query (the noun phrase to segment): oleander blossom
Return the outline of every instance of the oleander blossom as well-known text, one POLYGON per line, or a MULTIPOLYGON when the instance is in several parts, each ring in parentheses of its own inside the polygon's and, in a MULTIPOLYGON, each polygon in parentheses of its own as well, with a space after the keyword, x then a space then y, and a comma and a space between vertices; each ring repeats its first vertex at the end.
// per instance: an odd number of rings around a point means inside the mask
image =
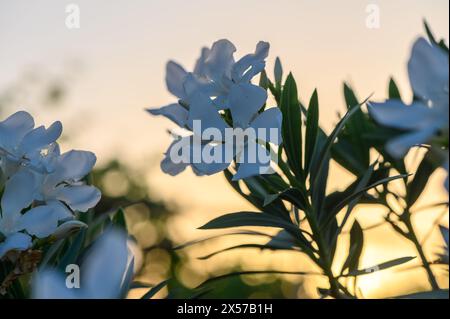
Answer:
POLYGON ((228 102, 229 94, 234 85, 248 83, 265 68, 265 59, 267 58, 270 45, 266 42, 261 41, 257 45, 254 53, 247 54, 235 62, 234 55, 236 48, 229 40, 223 39, 214 43, 211 48, 203 48, 192 72, 188 72, 180 65, 173 61, 169 61, 166 66, 166 84, 169 92, 179 99, 176 103, 170 104, 157 109, 149 109, 148 111, 153 115, 162 115, 169 119, 182 128, 193 130, 187 124, 192 95, 199 91, 211 98, 218 109, 224 109, 228 108, 228 102))
MULTIPOLYGON (((406 131, 405 133, 387 143, 386 148, 391 155, 397 158, 403 157, 411 147, 427 144, 435 145, 434 140, 441 138, 448 142, 449 128, 449 56, 444 50, 437 46, 431 44, 423 38, 419 38, 414 44, 408 66, 409 79, 415 98, 411 105, 406 105, 400 100, 392 99, 382 103, 369 103, 369 110, 372 117, 382 125, 406 131)), ((443 167, 448 171, 448 156, 444 156, 443 167)), ((448 191, 448 176, 445 183, 448 191)))
POLYGON ((169 91, 180 99, 179 103, 155 110, 149 110, 151 114, 166 116, 181 127, 192 133, 184 136, 173 133, 174 141, 169 147, 161 164, 162 171, 171 175, 177 175, 190 166, 196 175, 211 175, 227 169, 233 160, 237 163, 237 172, 232 179, 237 180, 257 175, 274 173, 270 163, 274 156, 267 144, 279 145, 281 141, 281 111, 276 107, 264 110, 267 99, 267 93, 265 89, 251 83, 252 78, 263 70, 270 45, 264 42, 259 42, 254 53, 246 55, 235 63, 234 57, 235 47, 229 40, 219 40, 213 44, 211 49, 203 49, 193 73, 189 73, 173 62, 168 62, 166 80, 169 91), (211 129, 216 129, 215 133, 211 134, 211 129))
POLYGON ((125 297, 129 287, 128 274, 133 272, 134 258, 127 244, 128 236, 124 231, 110 227, 96 241, 83 259, 80 269, 80 286, 76 289, 71 288, 66 285, 67 274, 52 268, 45 268, 36 273, 32 286, 32 297, 35 299, 115 299, 125 297))
POLYGON ((56 141, 62 132, 62 126, 60 122, 56 122, 47 129, 43 127, 34 128, 34 121, 31 115, 25 112, 17 112, 4 121, 0 123, 0 158, 2 178, 3 194, 1 201, 0 230, 3 239, 0 243, 0 258, 4 257, 9 251, 18 250, 25 250, 31 247, 33 238, 45 238, 56 233, 60 237, 84 226, 81 222, 73 222, 76 213, 86 211, 95 206, 102 196, 98 189, 85 183, 82 179, 89 174, 96 162, 96 158, 93 153, 84 151, 72 151, 62 154, 56 141))

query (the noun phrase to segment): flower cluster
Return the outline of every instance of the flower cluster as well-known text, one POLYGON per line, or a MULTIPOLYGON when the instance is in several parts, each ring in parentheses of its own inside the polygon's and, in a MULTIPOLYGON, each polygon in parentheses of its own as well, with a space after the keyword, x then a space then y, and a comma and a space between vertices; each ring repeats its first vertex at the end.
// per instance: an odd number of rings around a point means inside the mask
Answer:
POLYGON ((236 62, 234 58, 235 47, 229 40, 219 40, 210 48, 203 48, 192 73, 188 72, 177 63, 170 61, 167 65, 166 83, 169 91, 178 98, 178 102, 156 109, 148 110, 151 114, 165 116, 187 132, 187 136, 174 135, 176 140, 171 144, 161 165, 163 171, 171 175, 177 175, 190 165, 197 175, 211 175, 227 169, 234 159, 238 167, 234 179, 237 180, 260 174, 268 174, 273 172, 270 165, 272 156, 267 144, 271 143, 277 145, 281 143, 281 126, 282 118, 280 110, 275 107, 266 110, 267 93, 265 89, 251 83, 251 80, 265 68, 265 60, 268 55, 269 44, 265 42, 258 42, 254 53, 245 55, 236 62))
POLYGON ((61 154, 57 139, 62 135, 62 126, 60 122, 56 122, 46 129, 43 125, 35 128, 34 118, 26 112, 17 112, 0 123, 0 163, 1 185, 3 192, 1 200, 0 233, 0 258, 4 257, 8 252, 16 250, 21 251, 31 247, 34 238, 46 238, 52 235, 61 236, 61 232, 68 232, 72 226, 79 227, 79 223, 74 223, 74 214, 78 212, 84 212, 95 206, 100 199, 101 193, 97 188, 87 185, 83 179, 90 173, 97 159, 93 153, 84 151, 72 151, 61 154))
MULTIPOLYGON (((391 99, 383 103, 371 103, 369 109, 372 117, 382 125, 406 131, 401 136, 389 141, 386 147, 390 154, 397 158, 402 158, 411 147, 430 144, 438 149, 446 144, 448 148, 449 124, 449 58, 447 53, 439 47, 428 42, 425 38, 420 38, 414 44, 408 66, 409 77, 415 98, 411 105, 407 105, 398 99, 391 99)), ((443 166, 448 172, 449 162, 448 151, 442 151, 443 166)), ((448 191, 448 177, 445 184, 448 191)))

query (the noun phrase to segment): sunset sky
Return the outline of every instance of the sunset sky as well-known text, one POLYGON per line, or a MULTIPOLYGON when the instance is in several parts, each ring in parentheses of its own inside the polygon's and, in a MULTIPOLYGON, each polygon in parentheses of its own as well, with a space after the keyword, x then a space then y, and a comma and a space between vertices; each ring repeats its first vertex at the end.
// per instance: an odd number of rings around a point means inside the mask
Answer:
MULTIPOLYGON (((250 207, 227 186, 221 175, 199 178, 188 172, 174 178, 161 173, 158 167, 163 153, 171 141, 166 131, 173 124, 162 118, 152 117, 144 112, 144 108, 161 106, 175 101, 165 89, 165 63, 172 58, 187 68, 192 67, 203 46, 209 46, 218 39, 229 38, 238 48, 237 57, 252 51, 259 40, 268 41, 271 45, 267 70, 272 70, 276 56, 281 58, 285 72, 292 71, 299 85, 300 100, 307 100, 315 87, 319 90, 321 123, 328 131, 337 120, 337 112, 343 110, 342 81, 350 83, 362 99, 374 92, 373 100, 386 98, 387 79, 392 75, 397 79, 404 95, 411 96, 406 67, 411 45, 418 36, 423 34, 422 19, 427 19, 435 34, 448 40, 449 4, 448 0, 348 0, 344 1, 324 0, 231 0, 223 1, 201 0, 132 0, 76 0, 72 1, 50 0, 31 1, 23 0, 0 0, 0 92, 27 79, 27 75, 34 73, 61 77, 67 88, 67 98, 59 109, 44 107, 34 95, 20 96, 17 105, 6 105, 0 113, 2 117, 20 109, 31 111, 39 123, 48 124, 55 120, 61 120, 71 138, 63 145, 65 149, 87 149, 96 153, 100 164, 114 156, 140 169, 146 169, 148 181, 157 197, 175 201, 180 205, 182 218, 174 220, 174 229, 184 228, 180 240, 188 239, 199 234, 191 231, 214 216, 250 207), (65 9, 70 2, 79 5, 81 12, 81 29, 68 29, 65 25, 66 14, 65 9), (367 14, 366 9, 369 4, 377 4, 380 10, 380 29, 369 29, 366 25, 367 14)), ((367 263, 379 260, 377 252, 384 251, 389 242, 386 238, 373 246, 374 253, 365 259, 367 263)), ((442 192, 433 192, 433 198, 447 196, 442 192)), ((442 176, 436 176, 436 183, 440 183, 442 176)), ((336 177, 343 173, 338 171, 336 177)))

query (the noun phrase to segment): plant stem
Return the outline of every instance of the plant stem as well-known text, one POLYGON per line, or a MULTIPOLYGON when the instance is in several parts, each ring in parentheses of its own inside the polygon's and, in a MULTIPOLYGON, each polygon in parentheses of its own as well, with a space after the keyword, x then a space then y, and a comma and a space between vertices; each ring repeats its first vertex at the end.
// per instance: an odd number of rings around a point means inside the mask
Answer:
POLYGON ((430 284, 433 290, 440 290, 439 286, 435 277, 433 273, 430 265, 425 255, 423 248, 418 239, 414 228, 411 221, 411 215, 409 210, 405 210, 405 211, 402 215, 402 220, 407 228, 409 236, 410 241, 414 244, 421 260, 422 266, 425 270, 427 274, 430 284))
POLYGON ((310 213, 309 209, 305 210, 305 215, 311 228, 313 235, 318 247, 319 255, 318 265, 321 267, 328 279, 330 286, 330 295, 335 298, 339 299, 345 296, 349 298, 354 298, 345 287, 342 286, 334 275, 332 269, 332 259, 330 258, 330 254, 319 229, 316 219, 310 213))

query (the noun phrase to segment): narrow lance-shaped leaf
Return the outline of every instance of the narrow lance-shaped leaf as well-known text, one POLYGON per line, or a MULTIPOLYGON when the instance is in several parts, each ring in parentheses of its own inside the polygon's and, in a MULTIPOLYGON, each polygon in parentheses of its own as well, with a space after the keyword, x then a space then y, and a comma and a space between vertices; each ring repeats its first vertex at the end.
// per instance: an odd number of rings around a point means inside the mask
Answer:
POLYGON ((429 151, 422 160, 416 172, 412 181, 408 184, 407 201, 408 206, 410 207, 414 205, 424 190, 428 182, 430 177, 439 166, 433 164, 432 154, 433 155, 431 151, 429 151))
POLYGON ((306 129, 305 152, 305 171, 309 172, 310 167, 313 156, 315 151, 319 129, 319 107, 318 94, 316 89, 310 99, 307 115, 306 129))
POLYGON ((401 258, 393 259, 393 260, 379 264, 378 265, 359 270, 354 271, 349 273, 348 275, 344 275, 344 277, 351 276, 356 276, 365 275, 390 268, 401 265, 410 261, 416 258, 417 257, 403 257, 401 258))
POLYGON ((392 77, 389 82, 388 92, 389 94, 389 99, 397 99, 401 100, 401 95, 397 85, 394 79, 392 77))
POLYGON ((320 171, 323 167, 333 144, 336 140, 338 136, 341 132, 345 125, 348 121, 359 109, 362 105, 366 103, 368 99, 367 99, 360 104, 356 107, 354 107, 349 111, 346 114, 337 125, 324 144, 321 149, 319 154, 320 154, 317 158, 317 162, 313 163, 311 170, 311 178, 313 179, 313 184, 315 179, 317 178, 320 171))
POLYGON ((297 92, 297 86, 294 78, 290 72, 283 87, 280 107, 283 116, 282 123, 282 134, 284 147, 288 159, 288 163, 297 178, 302 179, 302 157, 303 159, 302 144, 301 119, 302 117, 297 92))
POLYGON ((165 287, 166 287, 169 281, 170 280, 165 280, 153 287, 145 294, 140 298, 143 299, 150 299, 153 297, 160 291, 165 287))
POLYGON ((364 240, 363 231, 359 223, 355 221, 351 229, 350 234, 350 245, 349 249, 348 256, 342 268, 341 274, 348 269, 350 273, 357 271, 359 267, 360 260, 363 249, 364 244, 364 240))

